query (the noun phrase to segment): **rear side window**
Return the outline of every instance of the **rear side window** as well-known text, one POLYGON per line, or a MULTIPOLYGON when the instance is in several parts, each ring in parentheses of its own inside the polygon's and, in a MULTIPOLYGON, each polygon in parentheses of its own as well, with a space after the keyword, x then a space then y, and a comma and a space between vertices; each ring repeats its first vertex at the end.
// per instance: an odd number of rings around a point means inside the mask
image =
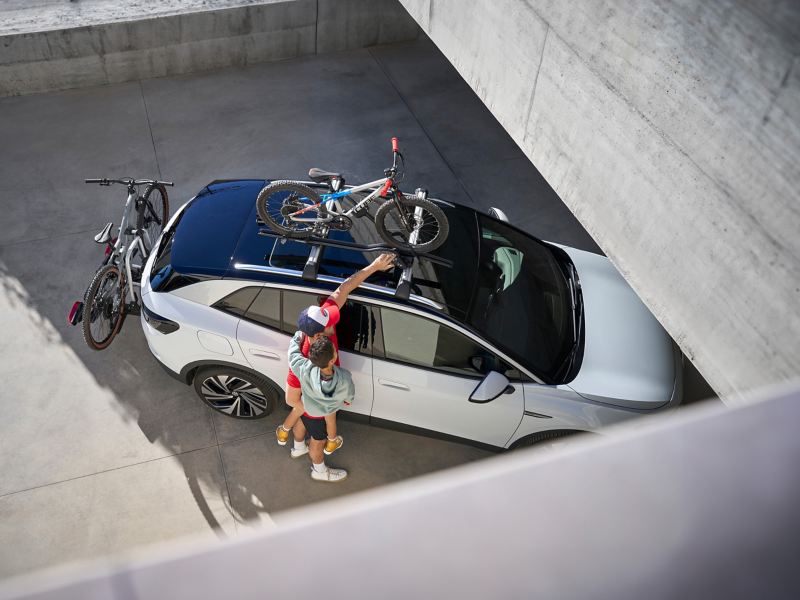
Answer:
POLYGON ((482 377, 482 366, 494 361, 494 355, 469 338, 450 328, 433 321, 404 312, 381 308, 381 316, 384 352, 387 359, 433 369, 450 374, 478 378, 482 377))
POLYGON ((277 289, 264 287, 252 303, 244 316, 248 319, 269 327, 276 329, 280 329, 281 299, 281 291, 277 289))
MULTIPOLYGON (((320 305, 329 297, 325 295, 281 290, 267 287, 248 287, 229 295, 213 305, 217 309, 241 316, 258 324, 293 335, 297 330, 297 321, 300 314, 304 309, 314 304, 320 305)), ((339 349, 370 355, 372 354, 372 341, 377 325, 369 306, 349 299, 340 312, 340 320, 336 327, 339 349)))
POLYGON ((251 304, 258 294, 261 287, 248 287, 240 289, 235 292, 216 302, 213 306, 214 308, 240 316, 244 316, 251 304))
POLYGON ((283 309, 282 330, 293 335, 297 330, 297 322, 299 317, 303 310, 312 305, 321 305, 327 297, 314 294, 289 291, 283 291, 284 300, 283 309))

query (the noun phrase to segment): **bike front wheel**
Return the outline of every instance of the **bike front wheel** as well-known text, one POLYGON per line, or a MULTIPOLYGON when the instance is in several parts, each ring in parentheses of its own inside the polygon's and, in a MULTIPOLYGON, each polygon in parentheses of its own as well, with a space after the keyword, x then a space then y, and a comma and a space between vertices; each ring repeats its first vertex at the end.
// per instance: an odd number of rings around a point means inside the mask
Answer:
POLYGON ((125 296, 119 269, 116 265, 109 264, 104 266, 97 272, 84 297, 83 329, 84 339, 90 348, 97 351, 105 349, 111 342, 117 333, 123 320, 124 300, 125 296))
POLYGON ((294 181, 276 181, 263 188, 259 194, 256 201, 258 214, 262 221, 274 231, 290 238, 304 238, 312 236, 319 223, 319 219, 327 218, 328 214, 319 195, 313 190, 307 186, 294 181), (290 215, 306 208, 310 209, 298 217, 309 221, 297 221, 290 219, 290 215))
MULTIPOLYGON (((154 246, 160 235, 166 225, 169 215, 169 209, 168 198, 164 185, 149 187, 145 193, 142 204, 137 215, 137 231, 147 231, 147 237, 151 246, 154 246)), ((152 252, 152 248, 148 248, 148 252, 152 252)))
POLYGON ((412 250, 416 252, 430 252, 441 246, 449 234, 449 223, 443 211, 431 201, 415 197, 405 196, 398 201, 390 200, 381 205, 378 209, 375 216, 375 227, 381 238, 388 244, 400 250, 412 250))

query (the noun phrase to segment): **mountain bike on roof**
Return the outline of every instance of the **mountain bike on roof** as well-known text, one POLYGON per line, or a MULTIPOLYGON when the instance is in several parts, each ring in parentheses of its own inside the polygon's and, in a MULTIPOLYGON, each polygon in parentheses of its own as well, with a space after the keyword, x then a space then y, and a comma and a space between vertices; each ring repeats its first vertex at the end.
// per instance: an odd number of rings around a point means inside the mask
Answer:
POLYGON ((128 195, 117 237, 112 238, 113 223, 109 223, 93 239, 99 244, 106 245, 104 260, 85 293, 83 302, 75 302, 69 314, 69 321, 73 326, 82 323, 84 339, 90 348, 97 351, 107 348, 120 329, 126 314, 140 314, 141 293, 134 288, 139 285, 145 261, 152 251, 168 220, 169 206, 165 186, 174 186, 171 182, 143 179, 122 178, 117 180, 107 179, 85 179, 86 183, 95 183, 105 187, 114 184, 126 184, 128 195), (139 194, 140 186, 146 186, 143 194, 139 194))
POLYGON ((301 239, 315 235, 324 237, 325 232, 331 230, 349 231, 353 224, 352 217, 360 218, 368 214, 368 205, 379 197, 385 199, 375 214, 374 222, 377 233, 389 245, 399 250, 425 253, 437 249, 445 240, 449 232, 449 223, 443 211, 427 198, 427 193, 420 189, 415 196, 403 195, 397 187, 405 175, 398 167, 398 157, 404 166, 403 154, 398 150, 398 140, 392 138, 393 166, 384 171, 384 178, 344 190, 344 178, 340 174, 312 168, 308 174, 313 181, 328 184, 330 194, 320 194, 304 184, 294 181, 276 181, 264 187, 257 197, 257 212, 262 221, 274 231, 288 238, 301 239), (348 210, 342 212, 340 200, 354 193, 372 188, 375 190, 348 210))

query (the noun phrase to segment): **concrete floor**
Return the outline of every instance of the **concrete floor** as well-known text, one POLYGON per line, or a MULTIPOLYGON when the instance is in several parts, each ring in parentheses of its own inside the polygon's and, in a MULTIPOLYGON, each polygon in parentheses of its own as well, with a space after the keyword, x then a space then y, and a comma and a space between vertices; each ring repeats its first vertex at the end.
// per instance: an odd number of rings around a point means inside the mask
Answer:
MULTIPOLYGON (((277 447, 273 435, 284 411, 257 422, 241 422, 213 413, 195 397, 193 390, 170 379, 152 359, 137 321, 131 319, 108 351, 92 353, 65 317, 73 301, 81 299, 103 252, 91 239, 109 220, 118 223, 125 197, 124 189, 83 185, 84 177, 158 177, 177 182, 168 192, 173 211, 211 180, 236 177, 304 178, 310 166, 342 171, 350 183, 375 179, 390 162, 390 137, 398 137, 407 157, 404 188, 427 187, 432 195, 483 208, 499 206, 520 226, 542 238, 599 253, 597 246, 463 80, 430 41, 423 40, 237 69, 0 100, 0 176, 4 182, 0 205, 0 375, 4 383, 0 399, 0 578, 73 560, 118 554, 147 544, 183 536, 235 536, 253 527, 273 526, 270 513, 434 471, 490 456, 474 448, 346 423, 340 425, 347 444, 328 463, 351 470, 349 481, 330 487, 310 481, 308 460, 290 461, 287 447, 277 447)), ((699 378, 690 394, 697 398, 713 394, 699 378)))

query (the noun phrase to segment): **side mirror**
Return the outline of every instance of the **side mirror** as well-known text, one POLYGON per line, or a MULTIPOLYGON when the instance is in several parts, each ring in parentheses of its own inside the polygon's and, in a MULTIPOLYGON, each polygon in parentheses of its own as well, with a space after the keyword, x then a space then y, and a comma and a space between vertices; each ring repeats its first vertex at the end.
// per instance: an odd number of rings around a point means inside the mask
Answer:
POLYGON ((469 402, 480 403, 487 403, 492 401, 505 393, 511 393, 515 389, 509 385, 509 380, 503 375, 496 371, 490 371, 479 384, 472 393, 469 398, 469 402))

